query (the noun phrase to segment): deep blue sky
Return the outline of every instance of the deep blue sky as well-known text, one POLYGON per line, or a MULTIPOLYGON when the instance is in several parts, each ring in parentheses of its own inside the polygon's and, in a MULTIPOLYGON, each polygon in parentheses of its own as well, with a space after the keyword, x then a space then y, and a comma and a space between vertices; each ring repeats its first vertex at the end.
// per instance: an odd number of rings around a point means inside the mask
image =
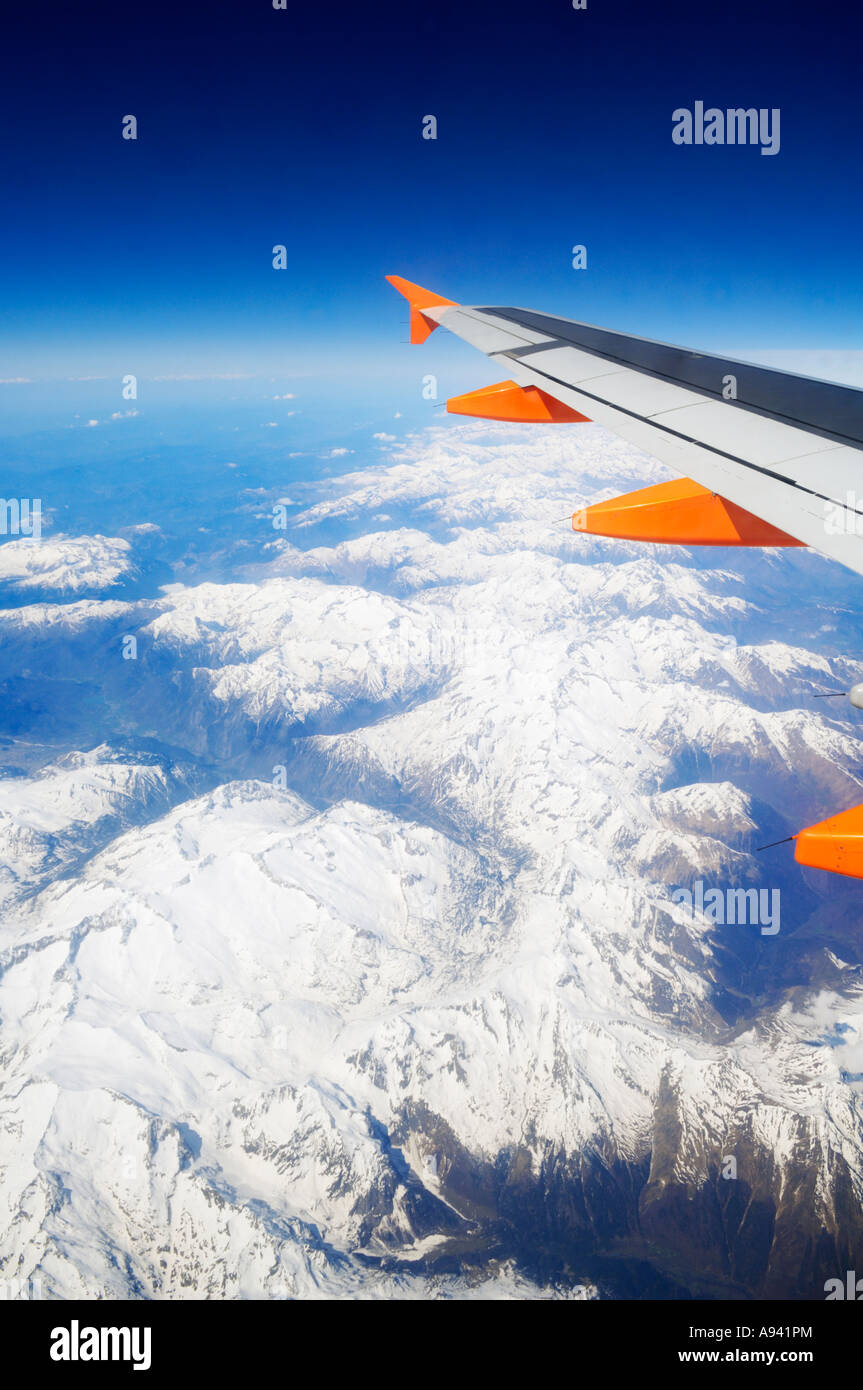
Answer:
MULTIPOLYGON (((7 44, 0 93, 6 209, 0 228, 4 273, 0 378, 241 372, 371 379, 420 370, 404 345, 406 314, 382 276, 397 272, 465 302, 521 304, 685 344, 723 349, 863 347, 863 265, 860 254, 861 20, 832 0, 813 5, 588 2, 587 12, 573 12, 570 0, 482 0, 304 5, 274 12, 269 0, 186 5, 173 17, 146 3, 87 8, 86 19, 66 4, 39 5, 7 44), (679 148, 671 142, 671 112, 700 98, 718 106, 781 107, 782 148, 773 159, 752 148, 679 148), (588 271, 571 270, 569 250, 576 241, 588 245, 588 271), (271 269, 271 247, 281 241, 289 247, 289 271, 271 269), (422 115, 439 117, 438 142, 420 139, 422 115), (139 141, 121 140, 121 116, 138 116, 139 141)), ((491 378, 478 361, 475 383, 491 378)))

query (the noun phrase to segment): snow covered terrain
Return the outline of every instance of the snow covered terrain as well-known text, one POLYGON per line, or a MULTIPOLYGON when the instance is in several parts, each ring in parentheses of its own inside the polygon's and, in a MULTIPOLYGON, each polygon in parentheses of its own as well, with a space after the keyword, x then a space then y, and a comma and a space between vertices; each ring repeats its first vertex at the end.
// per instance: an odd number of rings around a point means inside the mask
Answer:
POLYGON ((12 540, 0 546, 0 585, 9 585, 14 592, 48 589, 60 592, 74 592, 113 585, 130 570, 130 543, 123 538, 98 536, 73 537, 58 535, 50 538, 12 540))
MULTIPOLYGON (((38 1283, 44 1297, 407 1297, 822 1296, 823 1280, 847 1269, 863 1232, 863 927, 856 884, 798 870, 787 846, 756 855, 756 847, 863 799, 860 729, 844 705, 811 698, 863 678, 860 581, 808 552, 689 553, 574 536, 564 518, 581 504, 665 477, 659 466, 600 429, 440 425, 383 452, 381 463, 324 483, 283 532, 269 527, 278 494, 257 500, 266 546, 224 581, 192 576, 143 598, 36 602, 0 613, 5 778, 0 781, 1 1004, 4 1074, 0 1106, 0 1278, 38 1283), (675 887, 779 890, 782 928, 714 923, 674 902, 675 887)), ((125 558, 91 537, 106 589, 125 558)))

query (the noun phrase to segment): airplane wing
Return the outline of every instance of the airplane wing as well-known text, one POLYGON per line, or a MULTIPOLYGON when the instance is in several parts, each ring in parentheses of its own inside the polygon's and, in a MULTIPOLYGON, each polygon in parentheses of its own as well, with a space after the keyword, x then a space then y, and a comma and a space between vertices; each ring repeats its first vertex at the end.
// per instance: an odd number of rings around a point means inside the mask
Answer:
POLYGON ((394 276, 387 278, 411 303, 412 341, 421 341, 440 324, 506 368, 508 381, 447 403, 452 411, 498 419, 591 419, 652 455, 695 484, 694 490, 666 484, 585 511, 580 529, 614 535, 691 544, 807 544, 863 575, 863 390, 741 362, 524 309, 462 306, 394 276))
MULTIPOLYGON (((553 423, 591 419, 669 465, 681 478, 582 509, 573 516, 573 528, 596 534, 690 545, 808 545, 863 575, 863 393, 853 388, 737 361, 519 308, 463 306, 394 275, 386 278, 411 304, 411 342, 422 342, 441 324, 505 368, 507 380, 446 402, 449 411, 491 419, 553 423)), ((859 805, 792 835, 798 863, 863 879, 863 805, 859 805)), ((863 683, 851 692, 852 703, 863 707, 863 683)))

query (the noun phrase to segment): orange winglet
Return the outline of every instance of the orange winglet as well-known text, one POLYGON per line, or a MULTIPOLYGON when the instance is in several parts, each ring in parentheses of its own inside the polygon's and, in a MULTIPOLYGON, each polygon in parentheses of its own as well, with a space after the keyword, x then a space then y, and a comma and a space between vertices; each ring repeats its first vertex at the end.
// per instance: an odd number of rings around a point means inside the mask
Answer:
POLYGON ((456 302, 436 294, 399 276, 386 276, 387 281, 410 303, 410 343, 423 343, 438 325, 436 321, 425 316, 422 309, 440 306, 455 306, 456 302))
POLYGON ((803 543, 735 504, 688 479, 676 479, 584 508, 572 516, 573 529, 593 534, 624 539, 694 545, 754 546, 799 546, 803 543))
POLYGON ((857 805, 846 811, 803 830, 796 836, 795 858, 798 863, 847 876, 863 879, 863 805, 857 805))
POLYGON ((447 412, 493 420, 527 422, 585 422, 589 419, 535 386, 521 387, 511 379, 449 399, 446 403, 447 412))

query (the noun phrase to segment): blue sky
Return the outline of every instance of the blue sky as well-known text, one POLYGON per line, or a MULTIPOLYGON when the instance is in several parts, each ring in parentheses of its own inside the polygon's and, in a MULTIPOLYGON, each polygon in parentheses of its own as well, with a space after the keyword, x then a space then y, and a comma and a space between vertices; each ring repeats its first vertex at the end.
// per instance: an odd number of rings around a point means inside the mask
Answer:
MULTIPOLYGON (((85 21, 59 4, 44 5, 7 49, 2 87, 4 185, 12 207, 0 230, 6 285, 0 337, 0 377, 50 379, 137 372, 142 378, 233 373, 338 382, 341 392, 416 379, 420 359, 404 345, 406 313, 382 276, 397 272, 465 302, 519 304, 691 345, 730 350, 861 347, 859 17, 831 3, 805 8, 735 1, 718 8, 591 1, 582 13, 565 0, 507 3, 291 6, 288 11, 237 3, 189 7, 179 19, 148 5, 94 9, 85 21), (671 112, 695 102, 781 108, 781 152, 766 158, 755 148, 674 146, 671 112), (421 119, 428 112, 439 118, 438 141, 421 140, 421 119), (138 142, 121 140, 121 116, 138 117, 138 142), (572 244, 588 246, 588 270, 571 269, 572 244), (271 247, 288 246, 289 269, 272 270, 271 247)), ((485 365, 460 344, 441 348, 438 334, 426 355, 461 387, 489 379, 485 365)))

